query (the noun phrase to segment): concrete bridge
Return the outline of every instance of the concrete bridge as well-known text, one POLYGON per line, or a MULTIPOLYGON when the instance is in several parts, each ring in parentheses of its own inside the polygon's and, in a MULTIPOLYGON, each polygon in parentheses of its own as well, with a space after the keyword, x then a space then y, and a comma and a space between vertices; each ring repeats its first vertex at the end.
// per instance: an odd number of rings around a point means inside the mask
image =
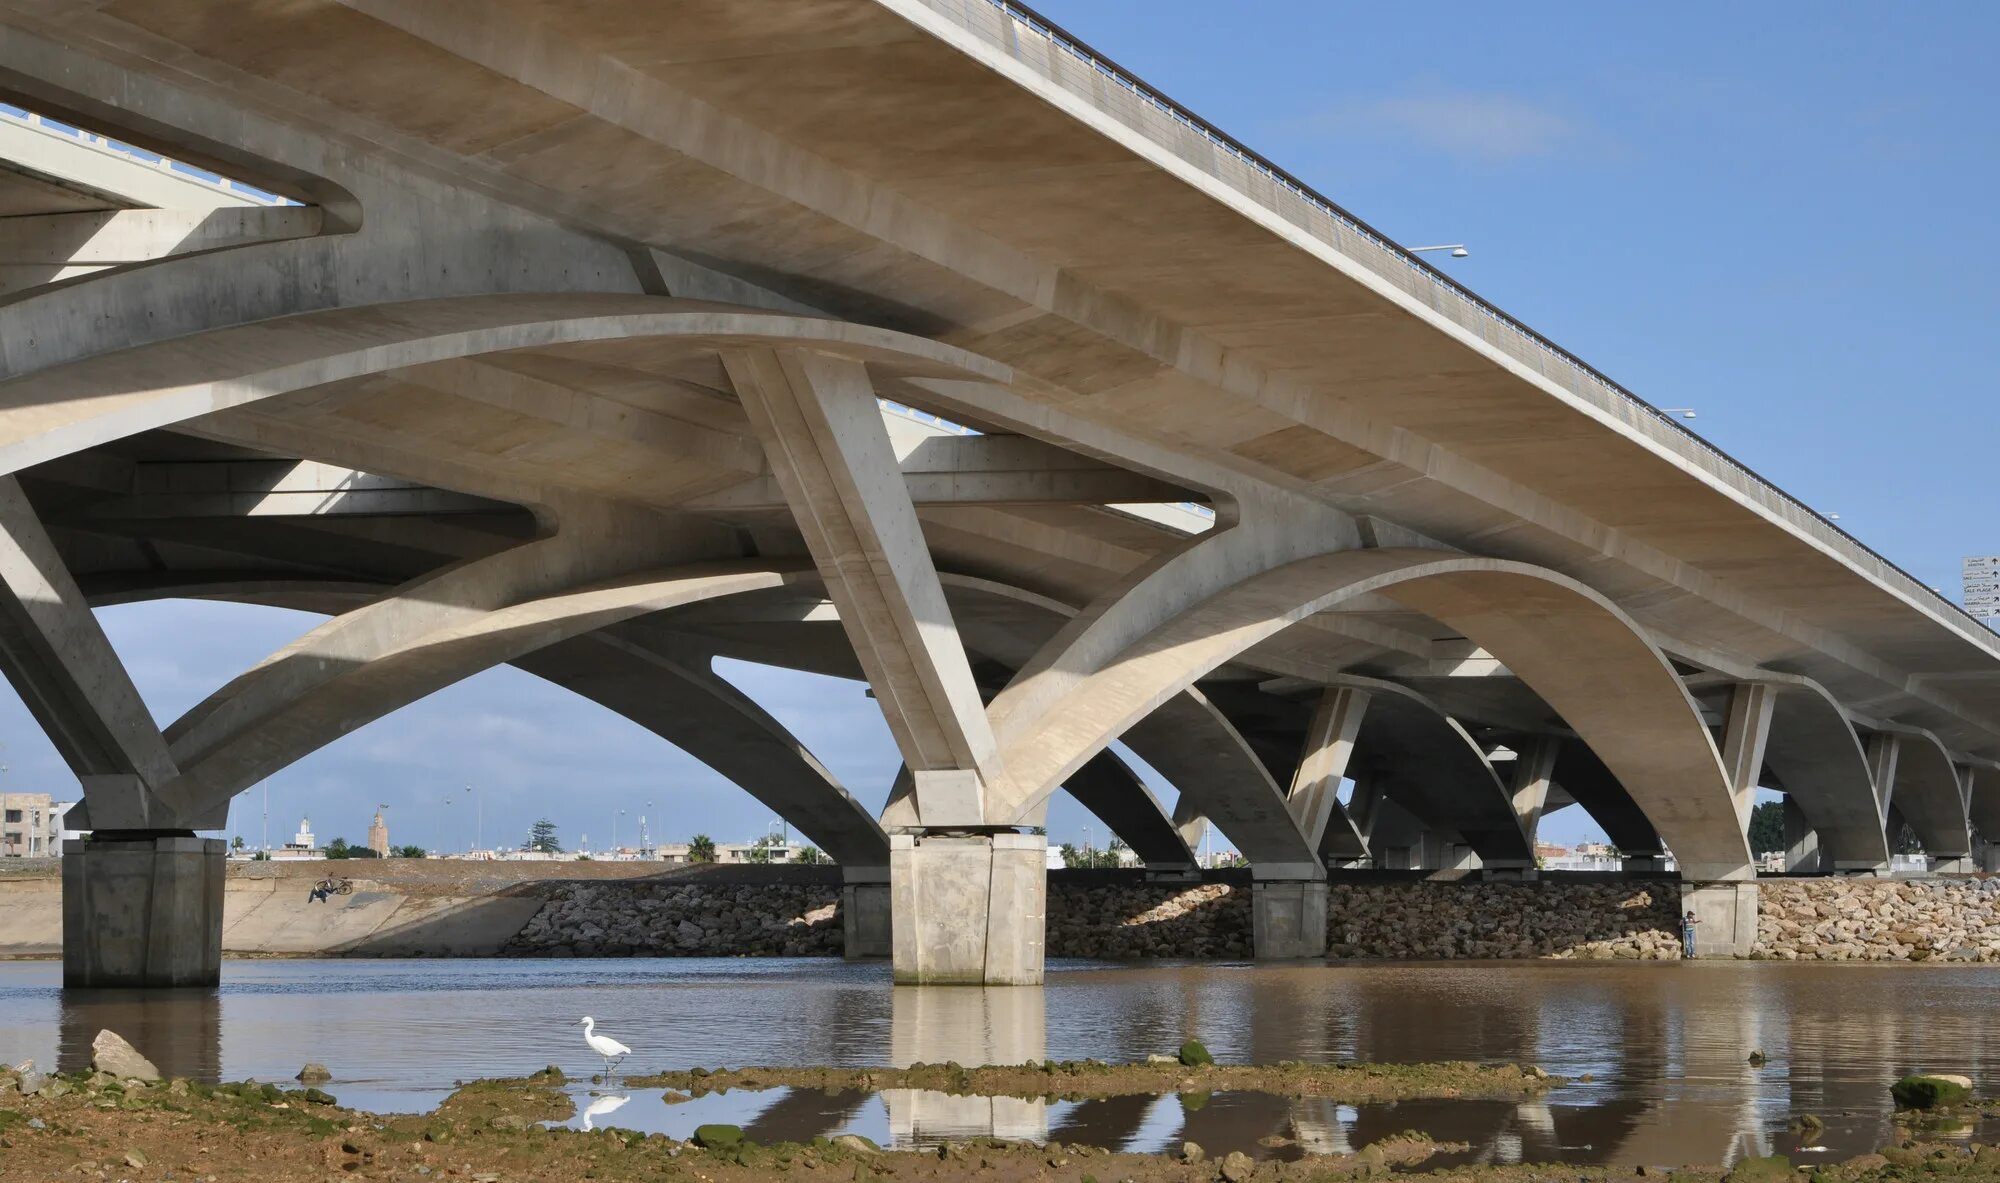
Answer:
POLYGON ((634 719, 754 793, 842 862, 855 952, 892 952, 898 981, 1027 983, 1042 977, 1043 817, 1051 793, 1072 792, 1165 875, 1189 866, 1189 839, 1211 824, 1253 862, 1258 954, 1286 958, 1324 950, 1326 866, 1476 859, 1491 874, 1530 874, 1540 817, 1573 802, 1642 865, 1670 854, 1698 891, 1707 946, 1728 953, 1754 937, 1754 867, 1744 831, 1756 787, 1785 792, 1797 867, 1880 872, 1907 823, 1938 870, 1970 870, 2000 822, 2000 638, 1850 536, 1198 118, 1019 7, 990 0, 159 0, 143 5, 0 0, 0 147, 0 662, 81 781, 92 839, 65 859, 66 979, 75 985, 212 983, 220 942, 220 825, 231 796, 367 721, 495 663, 512 662, 634 719), (160 595, 306 607, 330 618, 162 729, 147 713, 89 608, 160 595), (711 673, 719 654, 868 680, 907 766, 877 819, 768 714, 711 673), (1180 791, 1169 814, 1108 747, 1121 739, 1180 791))

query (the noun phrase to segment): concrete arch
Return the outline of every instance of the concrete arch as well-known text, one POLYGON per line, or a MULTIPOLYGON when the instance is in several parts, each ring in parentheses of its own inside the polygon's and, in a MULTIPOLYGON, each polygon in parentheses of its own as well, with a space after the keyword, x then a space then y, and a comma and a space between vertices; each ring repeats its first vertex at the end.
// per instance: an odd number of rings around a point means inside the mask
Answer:
POLYGON ((1003 825, 1029 812, 1074 768, 1194 680, 1289 625, 1354 596, 1377 592, 1450 625, 1486 649, 1539 693, 1595 749, 1652 819, 1690 878, 1741 876, 1752 862, 1722 761, 1692 699, 1667 660, 1615 605, 1588 587, 1552 571, 1510 561, 1446 555, 1428 549, 1385 548, 1339 552, 1283 565, 1250 577, 1197 605, 1106 660, 1061 670, 1066 688, 1032 718, 1016 712, 1001 740, 1006 779, 989 798, 991 819, 1003 825))
POLYGON ((1964 858, 1972 852, 1968 806, 1964 781, 1943 744, 1929 730, 1899 728, 1882 733, 1894 737, 1898 747, 1893 785, 1887 804, 1902 814, 1923 845, 1925 854, 1932 858, 1964 858))
MULTIPOLYGON (((167 732, 182 775, 163 795, 194 816, 353 729, 485 668, 626 619, 696 601, 779 585, 800 575, 798 570, 753 563, 715 563, 626 577, 486 612, 409 637, 366 659, 308 658, 301 663, 317 675, 299 685, 294 679, 253 674, 223 689, 167 732)), ((312 645, 290 650, 305 655, 312 645)))
MULTIPOLYGON (((1215 825, 1257 869, 1301 875, 1318 865, 1317 857, 1287 806, 1285 792, 1228 718, 1201 692, 1189 686, 1121 736, 1134 752, 1173 783, 1183 796, 1175 817, 1198 816, 1215 825)), ((979 597, 1036 612, 1057 628, 1078 614, 1076 606, 1011 585, 964 574, 939 572, 940 583, 961 603, 979 597)), ((968 643, 1015 667, 1040 646, 1041 638, 1008 626, 1007 620, 984 620, 978 611, 962 611, 954 604, 954 618, 968 643)), ((1365 851, 1350 821, 1329 828, 1341 857, 1360 857, 1365 851)))
POLYGON ((1605 832, 1612 846, 1625 856, 1648 858, 1662 855, 1663 843, 1651 821, 1594 751, 1580 741, 1564 739, 1558 752, 1552 778, 1605 832))
POLYGON ((1454 719, 1418 691, 1387 680, 1355 677, 1339 679, 1338 683, 1364 689, 1372 696, 1361 721, 1355 752, 1356 766, 1365 767, 1386 796, 1433 828, 1457 830, 1483 862, 1532 865, 1534 855, 1529 835, 1525 833, 1509 792, 1472 736, 1454 719))
POLYGON ((1866 752, 1842 708, 1821 685, 1803 677, 1778 681, 1764 760, 1816 833, 1823 855, 1835 867, 1887 867, 1891 852, 1886 837, 1886 801, 1876 786, 1866 752))
POLYGON ((1011 368, 959 349, 911 335, 846 322, 664 297, 624 295, 562 294, 471 296, 327 310, 204 332, 91 357, 0 382, 0 473, 9 473, 93 446, 291 392, 397 369, 492 353, 645 338, 674 340, 690 348, 792 346, 894 367, 900 376, 970 377, 1003 384, 1013 381, 1011 368))
MULTIPOLYGON (((809 750, 757 704, 711 671, 707 655, 665 654, 646 639, 613 626, 515 656, 509 663, 616 712, 710 766, 783 818, 849 872, 887 869, 888 839, 874 818, 809 750)), ((382 592, 378 585, 283 579, 263 574, 237 583, 214 579, 179 585, 164 581, 139 589, 123 586, 90 597, 93 604, 119 604, 170 598, 206 598, 331 614, 359 607, 382 592)))

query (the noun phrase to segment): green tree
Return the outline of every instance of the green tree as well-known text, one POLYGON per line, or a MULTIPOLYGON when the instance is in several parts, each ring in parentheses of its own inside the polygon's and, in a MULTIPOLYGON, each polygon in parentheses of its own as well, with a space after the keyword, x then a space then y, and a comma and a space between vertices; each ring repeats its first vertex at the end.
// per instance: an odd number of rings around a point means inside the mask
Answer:
POLYGON ((815 846, 808 845, 801 848, 793 861, 798 864, 805 865, 815 865, 831 863, 831 859, 822 851, 815 846))
POLYGON ((1081 848, 1069 843, 1064 843, 1059 848, 1065 867, 1072 869, 1117 869, 1121 864, 1115 850, 1094 850, 1081 848))
POLYGON ((239 834, 233 838, 231 849, 236 851, 240 851, 244 849, 246 845, 244 838, 239 834))
POLYGON ((747 861, 754 864, 769 864, 772 860, 771 848, 761 841, 753 844, 746 856, 747 861))
POLYGON ((394 854, 398 857, 409 859, 421 859, 427 857, 427 851, 420 845, 410 844, 395 848, 394 854))
POLYGON ((336 837, 327 844, 325 849, 326 857, 330 859, 357 859, 378 857, 373 850, 365 846, 350 845, 344 838, 336 837))
POLYGON ((563 849, 558 840, 556 824, 547 818, 541 818, 532 824, 525 850, 553 854, 562 853, 563 849))
POLYGON ((705 834, 697 834, 690 840, 688 857, 691 863, 712 863, 716 861, 717 855, 716 846, 712 838, 705 834))
POLYGON ((1757 804, 1753 809, 1749 823, 1748 836, 1752 853, 1757 855, 1785 849, 1783 818, 1783 801, 1766 801, 1757 804))

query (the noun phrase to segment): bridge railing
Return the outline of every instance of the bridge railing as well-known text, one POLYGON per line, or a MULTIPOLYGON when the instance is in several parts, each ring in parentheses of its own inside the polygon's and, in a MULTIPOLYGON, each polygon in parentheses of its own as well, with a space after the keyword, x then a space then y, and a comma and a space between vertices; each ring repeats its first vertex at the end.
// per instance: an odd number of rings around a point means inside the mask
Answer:
POLYGON ((1626 388, 1471 291, 1283 169, 1098 52, 1034 10, 1011 0, 922 0, 927 7, 1226 184, 1261 203, 1529 369, 1624 422, 1669 429, 1653 437, 1694 465, 1756 501, 1800 532, 1836 548, 1874 577, 1992 637, 1992 628, 1834 523, 1626 388))
POLYGON ((128 162, 171 174, 179 180, 206 187, 242 200, 269 206, 298 204, 289 199, 215 173, 8 103, 0 102, 0 120, 62 138, 128 162))

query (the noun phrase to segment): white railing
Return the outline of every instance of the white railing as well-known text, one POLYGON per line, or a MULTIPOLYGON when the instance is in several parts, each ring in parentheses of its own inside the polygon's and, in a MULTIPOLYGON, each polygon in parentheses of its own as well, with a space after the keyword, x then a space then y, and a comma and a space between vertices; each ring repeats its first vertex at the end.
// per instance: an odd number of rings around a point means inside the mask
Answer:
POLYGON ((4 102, 0 102, 0 119, 68 140, 109 155, 172 175, 177 179, 262 205, 278 206, 299 204, 289 199, 174 159, 42 115, 4 102))
POLYGON ((1012 0, 923 0, 926 6, 1177 155, 1269 207, 1488 343, 1583 399, 1624 418, 1638 417, 1670 430, 1662 441, 1744 491, 1776 499, 1775 509, 1789 524, 1858 550, 1876 564, 1875 575, 1917 599, 1932 602, 1987 632, 1996 631, 1807 505, 1788 494, 1673 418, 1471 291, 1284 170, 1170 98, 1031 9, 1012 0), (1288 210, 1279 197, 1288 194, 1297 204, 1288 210))

